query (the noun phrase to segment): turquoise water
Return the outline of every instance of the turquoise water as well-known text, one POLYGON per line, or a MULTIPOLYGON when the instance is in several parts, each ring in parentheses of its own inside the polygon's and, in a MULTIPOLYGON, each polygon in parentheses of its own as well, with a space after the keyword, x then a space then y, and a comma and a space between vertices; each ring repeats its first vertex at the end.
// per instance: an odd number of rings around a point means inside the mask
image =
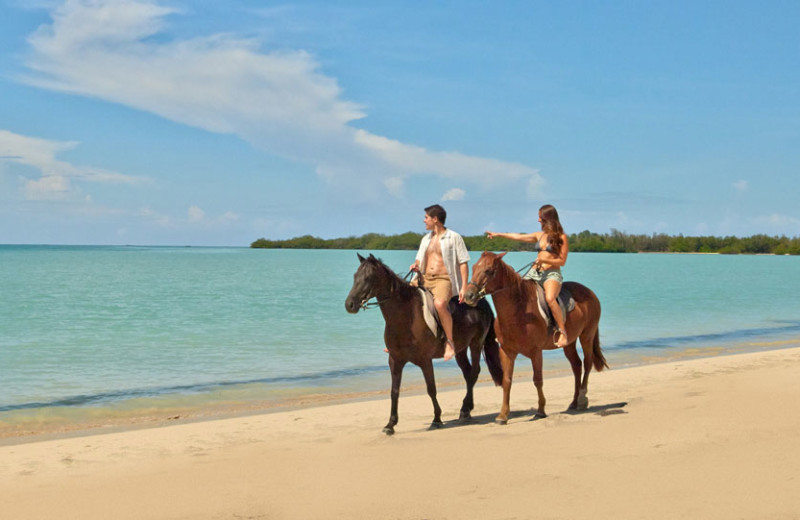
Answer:
MULTIPOLYGON (((383 321, 378 310, 348 315, 343 306, 358 264, 355 251, 255 250, 247 248, 0 246, 0 422, 19 412, 42 414, 54 410, 133 409, 190 403, 194 406, 242 401, 269 403, 303 396, 352 392, 388 391, 389 377, 382 343, 383 321)), ((800 258, 785 256, 641 255, 572 253, 565 271, 566 278, 584 283, 595 291, 602 302, 601 339, 610 365, 619 366, 659 357, 673 357, 689 350, 712 355, 739 344, 751 349, 762 345, 795 346, 800 335, 800 258)), ((402 276, 415 256, 411 251, 374 252, 402 276)), ((435 365, 439 379, 460 377, 456 364, 439 362, 435 365)), ((505 259, 518 269, 530 260, 529 253, 510 253, 505 259)), ((567 369, 561 353, 549 351, 547 368, 567 369)), ((419 371, 410 366, 403 381, 413 382, 419 371)))

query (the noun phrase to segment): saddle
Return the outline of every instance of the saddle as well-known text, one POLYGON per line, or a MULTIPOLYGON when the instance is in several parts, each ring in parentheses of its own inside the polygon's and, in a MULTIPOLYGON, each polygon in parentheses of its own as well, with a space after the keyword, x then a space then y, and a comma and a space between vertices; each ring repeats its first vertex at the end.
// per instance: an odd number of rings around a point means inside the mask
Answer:
MULTIPOLYGON (((533 282, 536 287, 538 308, 541 316, 545 321, 547 325, 549 333, 554 333, 557 327, 550 308, 546 301, 544 289, 540 284, 533 282)), ((572 296, 570 291, 562 285, 559 294, 557 298, 557 302, 561 310, 564 321, 566 323, 567 314, 575 308, 575 301, 572 296)))

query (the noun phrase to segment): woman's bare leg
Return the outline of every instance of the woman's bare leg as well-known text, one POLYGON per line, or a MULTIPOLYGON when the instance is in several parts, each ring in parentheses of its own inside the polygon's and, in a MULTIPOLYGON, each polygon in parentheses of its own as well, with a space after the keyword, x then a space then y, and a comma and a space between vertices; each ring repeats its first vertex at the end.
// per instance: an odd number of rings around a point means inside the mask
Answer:
POLYGON ((563 315, 557 301, 557 298, 560 291, 561 283, 556 280, 546 280, 543 285, 545 290, 546 301, 551 310, 557 325, 560 332, 560 335, 556 346, 563 347, 569 344, 563 315))

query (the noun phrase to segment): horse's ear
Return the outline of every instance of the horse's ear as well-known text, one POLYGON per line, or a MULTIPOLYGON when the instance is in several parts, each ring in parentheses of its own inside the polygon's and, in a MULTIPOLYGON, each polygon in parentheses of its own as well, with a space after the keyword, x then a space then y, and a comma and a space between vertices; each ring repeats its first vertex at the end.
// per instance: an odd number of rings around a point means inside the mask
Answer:
POLYGON ((497 256, 498 259, 502 259, 508 252, 506 251, 498 255, 497 256))
POLYGON ((377 258, 373 255, 375 254, 370 253, 369 259, 372 260, 377 260, 377 258))
POLYGON ((362 263, 362 264, 367 260, 359 253, 357 253, 357 255, 359 259, 360 263, 362 263))

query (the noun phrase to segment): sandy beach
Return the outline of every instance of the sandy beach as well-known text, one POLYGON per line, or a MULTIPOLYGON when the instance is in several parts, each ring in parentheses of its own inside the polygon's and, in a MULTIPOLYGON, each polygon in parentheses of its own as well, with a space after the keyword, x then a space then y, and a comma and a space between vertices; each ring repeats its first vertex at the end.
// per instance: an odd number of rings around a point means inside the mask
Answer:
POLYGON ((400 422, 393 438, 380 433, 389 413, 389 398, 240 417, 110 432, 89 432, 45 440, 6 439, 0 447, 0 493, 3 519, 284 519, 297 518, 400 519, 647 518, 800 519, 800 452, 798 448, 800 348, 794 348, 617 369, 591 375, 589 411, 573 415, 564 411, 571 398, 571 377, 545 378, 549 417, 531 421, 535 391, 530 381, 516 380, 512 393, 512 418, 505 427, 492 422, 500 406, 501 389, 482 383, 477 390, 474 420, 468 425, 456 421, 463 390, 448 388, 439 395, 446 427, 428 432, 432 406, 426 395, 400 395, 400 422))

